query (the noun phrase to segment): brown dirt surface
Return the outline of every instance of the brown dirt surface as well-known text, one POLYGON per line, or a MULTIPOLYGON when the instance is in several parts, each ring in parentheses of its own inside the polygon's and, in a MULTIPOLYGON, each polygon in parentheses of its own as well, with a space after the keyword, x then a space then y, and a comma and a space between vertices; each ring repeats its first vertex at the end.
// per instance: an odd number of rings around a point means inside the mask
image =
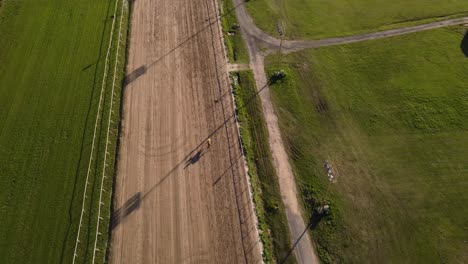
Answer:
POLYGON ((120 147, 114 199, 114 210, 111 221, 112 231, 109 259, 111 263, 258 263, 262 262, 261 250, 244 162, 241 152, 227 72, 227 67, 215 0, 138 0, 133 2, 126 84, 124 91, 120 147), (211 137, 212 145, 207 143, 211 137))

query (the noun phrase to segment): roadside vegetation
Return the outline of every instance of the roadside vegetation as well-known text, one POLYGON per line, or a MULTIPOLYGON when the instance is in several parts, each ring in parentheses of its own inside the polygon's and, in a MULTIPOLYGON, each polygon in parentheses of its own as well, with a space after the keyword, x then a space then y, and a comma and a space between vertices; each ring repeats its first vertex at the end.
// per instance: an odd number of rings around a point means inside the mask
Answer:
POLYGON ((0 12, 0 102, 0 206, 0 263, 71 263, 74 251, 92 145, 95 123, 98 116, 95 144, 89 177, 77 261, 81 263, 89 262, 93 256, 104 156, 107 141, 106 177, 104 181, 101 211, 101 218, 97 246, 96 263, 103 263, 105 258, 115 155, 125 48, 128 19, 128 6, 124 11, 119 62, 117 69, 110 128, 108 123, 117 47, 117 40, 122 4, 121 0, 114 16, 115 0, 97 2, 88 0, 76 1, 51 0, 47 2, 2 1, 0 12), (112 22, 116 17, 113 45, 110 51, 101 109, 98 109, 112 22))
POLYGON ((239 29, 236 15, 233 2, 232 0, 219 0, 221 23, 223 29, 224 35, 224 39, 227 55, 231 63, 249 63, 249 58, 248 51, 239 29))
POLYGON ((426 23, 434 21, 468 15, 468 1, 462 0, 447 1, 443 0, 413 0, 409 1, 403 0, 392 1, 382 0, 360 0, 356 1, 338 0, 333 1, 321 0, 278 0, 274 1, 266 0, 251 0, 246 3, 249 12, 258 26, 273 36, 278 36, 277 25, 282 25, 286 38, 318 39, 328 37, 350 35, 360 33, 377 31, 411 25, 426 23))
POLYGON ((234 82, 234 92, 242 140, 248 166, 250 179, 253 191, 253 197, 258 219, 261 239, 264 246, 264 259, 265 263, 296 263, 294 255, 290 254, 291 245, 285 210, 284 206, 281 199, 278 180, 272 163, 272 159, 268 143, 268 133, 264 119, 260 99, 258 98, 252 71, 242 71, 231 75, 234 82))
POLYGON ((464 263, 468 261, 468 206, 468 164, 465 159, 468 155, 468 62, 465 29, 461 27, 451 27, 380 40, 324 48, 291 54, 281 58, 274 56, 267 58, 266 71, 271 75, 280 68, 286 72, 286 78, 275 82, 270 88, 285 143, 302 196, 305 215, 312 220, 311 232, 323 263, 345 262, 350 263, 464 263), (311 212, 324 200, 331 208, 330 214, 322 218, 311 212), (335 179, 333 184, 329 183, 324 165, 326 159, 330 162, 335 179))

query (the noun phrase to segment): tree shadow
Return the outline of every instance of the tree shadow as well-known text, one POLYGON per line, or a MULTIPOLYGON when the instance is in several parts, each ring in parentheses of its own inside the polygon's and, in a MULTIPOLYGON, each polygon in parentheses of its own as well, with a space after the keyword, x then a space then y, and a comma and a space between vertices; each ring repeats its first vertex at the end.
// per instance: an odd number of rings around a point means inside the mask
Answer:
POLYGON ((466 31, 463 39, 461 43, 460 47, 462 51, 466 58, 467 56, 468 58, 468 31, 466 31))
POLYGON ((326 215, 327 214, 323 214, 315 213, 310 217, 309 227, 311 230, 315 230, 318 225, 326 215))

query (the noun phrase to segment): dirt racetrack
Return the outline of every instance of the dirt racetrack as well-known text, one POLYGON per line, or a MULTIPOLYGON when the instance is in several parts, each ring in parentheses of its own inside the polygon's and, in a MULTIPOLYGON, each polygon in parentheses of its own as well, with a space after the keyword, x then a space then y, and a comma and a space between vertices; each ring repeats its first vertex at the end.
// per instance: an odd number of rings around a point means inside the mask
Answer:
POLYGON ((135 0, 133 6, 126 83, 124 91, 122 129, 115 191, 114 210, 111 221, 112 234, 109 259, 112 263, 262 263, 261 249, 246 176, 238 136, 224 53, 215 0, 135 0), (209 137, 213 143, 208 147, 209 137))

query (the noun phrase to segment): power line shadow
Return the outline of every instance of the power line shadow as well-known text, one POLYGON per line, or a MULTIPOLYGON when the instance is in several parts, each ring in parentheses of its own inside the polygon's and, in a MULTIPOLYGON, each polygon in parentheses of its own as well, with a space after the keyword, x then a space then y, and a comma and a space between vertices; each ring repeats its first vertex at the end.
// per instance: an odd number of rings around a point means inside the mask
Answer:
POLYGON ((226 175, 231 171, 232 167, 232 166, 237 164, 243 157, 244 156, 240 155, 233 161, 233 165, 232 165, 231 165, 226 169, 224 171, 214 182, 213 185, 214 186, 226 175))
POLYGON ((301 240, 304 235, 306 235, 307 231, 310 229, 314 230, 320 222, 324 217, 326 215, 322 214, 316 214, 314 213, 310 219, 308 225, 288 252, 288 254, 281 260, 280 264, 286 263, 286 262, 291 255, 295 248, 301 240))

